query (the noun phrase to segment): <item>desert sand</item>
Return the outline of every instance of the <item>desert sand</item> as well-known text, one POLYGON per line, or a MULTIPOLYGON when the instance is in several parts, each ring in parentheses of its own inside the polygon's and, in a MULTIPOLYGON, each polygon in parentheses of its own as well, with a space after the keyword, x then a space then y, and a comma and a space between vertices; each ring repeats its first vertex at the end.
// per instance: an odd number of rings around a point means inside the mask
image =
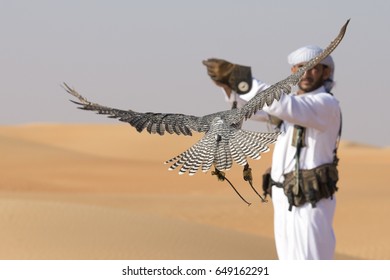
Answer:
MULTIPOLYGON (((271 202, 263 203, 242 179, 242 169, 237 165, 226 174, 245 197, 253 203, 249 207, 243 203, 226 182, 220 182, 208 173, 199 173, 194 176, 178 175, 176 171, 168 171, 164 161, 180 153, 199 139, 199 135, 191 137, 169 135, 162 137, 145 133, 138 133, 125 124, 109 125, 32 124, 16 126, 0 126, 0 259, 184 259, 188 260, 201 259, 276 259, 273 236, 273 211, 271 202)), ((339 147, 340 167, 340 178, 336 215, 334 225, 337 239, 336 259, 390 259, 390 185, 386 177, 390 171, 390 149, 365 146, 343 141, 339 147)), ((270 164, 272 151, 263 155, 260 160, 250 162, 253 170, 255 186, 260 190, 262 173, 270 164)))

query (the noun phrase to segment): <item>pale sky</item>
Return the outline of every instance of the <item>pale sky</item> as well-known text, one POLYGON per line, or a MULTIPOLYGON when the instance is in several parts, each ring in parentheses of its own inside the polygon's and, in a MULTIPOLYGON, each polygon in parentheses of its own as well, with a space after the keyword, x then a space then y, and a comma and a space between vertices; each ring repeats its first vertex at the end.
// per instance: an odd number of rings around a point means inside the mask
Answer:
MULTIPOLYGON (((352 18, 345 37, 333 54, 336 67, 335 76, 336 86, 332 91, 340 101, 343 112, 343 140, 379 146, 390 146, 389 110, 390 98, 389 86, 385 85, 389 77, 390 57, 390 1, 385 0, 357 1, 330 0, 326 1, 302 0, 289 1, 233 0, 196 0, 191 1, 169 0, 160 1, 90 0, 0 0, 0 125, 12 125, 35 123, 119 123, 115 120, 76 109, 60 85, 66 82, 92 101, 108 106, 139 111, 185 113, 199 116, 227 109, 221 91, 209 80, 201 60, 212 57, 223 58, 236 63, 251 66, 255 77, 271 84, 287 77, 290 70, 286 58, 289 53, 301 46, 312 44, 324 47, 336 36, 347 19, 352 18)), ((251 122, 250 128, 264 130, 262 125, 251 122)), ((125 124, 123 129, 133 129, 125 124)))

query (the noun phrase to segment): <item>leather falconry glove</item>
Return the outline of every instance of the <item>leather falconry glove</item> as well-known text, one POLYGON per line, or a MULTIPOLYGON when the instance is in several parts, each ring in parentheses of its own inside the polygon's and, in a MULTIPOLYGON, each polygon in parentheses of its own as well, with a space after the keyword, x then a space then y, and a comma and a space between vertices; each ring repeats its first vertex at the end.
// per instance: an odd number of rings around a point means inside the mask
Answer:
POLYGON ((221 59, 213 58, 208 59, 201 62, 207 67, 207 72, 211 79, 218 83, 226 85, 234 91, 239 94, 243 94, 247 93, 251 90, 252 84, 252 80, 251 67, 234 64, 225 60, 221 59))

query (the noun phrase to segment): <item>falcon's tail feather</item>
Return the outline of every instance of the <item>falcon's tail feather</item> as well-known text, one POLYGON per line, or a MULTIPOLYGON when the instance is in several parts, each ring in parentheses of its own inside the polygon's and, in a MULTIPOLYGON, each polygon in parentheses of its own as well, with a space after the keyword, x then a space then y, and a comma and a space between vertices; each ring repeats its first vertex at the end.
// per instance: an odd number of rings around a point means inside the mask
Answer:
POLYGON ((268 133, 239 130, 236 129, 231 131, 230 137, 216 142, 212 135, 207 135, 200 140, 195 144, 185 151, 177 156, 165 162, 164 164, 173 163, 169 168, 169 170, 173 170, 181 166, 178 174, 183 174, 188 171, 188 175, 194 175, 202 165, 202 171, 207 172, 212 167, 213 163, 218 170, 228 170, 232 167, 233 161, 241 165, 247 164, 247 158, 260 159, 261 153, 269 151, 269 145, 275 142, 280 132, 268 133))
POLYGON ((261 153, 269 152, 269 145, 276 142, 278 136, 280 132, 269 133, 257 132, 242 130, 237 130, 232 137, 230 143, 230 148, 232 152, 232 157, 239 165, 243 165, 247 164, 247 159, 248 157, 256 160, 261 158, 261 153))
POLYGON ((179 175, 183 174, 188 171, 190 175, 194 175, 198 170, 201 165, 202 167, 202 171, 206 172, 210 169, 212 164, 214 160, 214 151, 213 146, 211 142, 211 137, 207 137, 207 133, 206 136, 199 140, 198 142, 182 153, 175 157, 166 161, 165 164, 174 163, 170 166, 169 170, 173 170, 180 166, 179 175))

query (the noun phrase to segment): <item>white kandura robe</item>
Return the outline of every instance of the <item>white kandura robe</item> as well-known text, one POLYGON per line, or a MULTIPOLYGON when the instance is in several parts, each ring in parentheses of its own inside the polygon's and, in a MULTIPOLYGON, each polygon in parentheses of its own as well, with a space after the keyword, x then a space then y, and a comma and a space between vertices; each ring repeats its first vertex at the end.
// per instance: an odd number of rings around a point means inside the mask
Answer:
MULTIPOLYGON (((280 101, 275 101, 270 106, 266 106, 251 119, 263 121, 268 121, 268 114, 278 117, 284 121, 281 129, 282 133, 278 138, 273 151, 271 178, 277 182, 284 182, 284 174, 295 169, 295 159, 296 149, 292 144, 292 137, 295 123, 306 128, 305 147, 301 148, 300 159, 300 169, 311 169, 326 163, 332 163, 334 158, 334 151, 338 137, 341 119, 339 101, 321 87, 314 91, 300 95, 282 95, 280 101)), ((288 211, 289 205, 283 189, 273 186, 272 193, 272 198, 274 209, 274 232, 277 252, 279 259, 333 259, 335 248, 335 238, 333 228, 333 220, 336 202, 335 196, 331 199, 321 199, 314 209, 309 202, 299 207, 293 207, 292 211, 288 211)), ((239 108, 255 95, 257 91, 265 89, 269 86, 254 79, 251 91, 244 95, 233 94, 226 100, 230 102, 237 101, 239 108)))

